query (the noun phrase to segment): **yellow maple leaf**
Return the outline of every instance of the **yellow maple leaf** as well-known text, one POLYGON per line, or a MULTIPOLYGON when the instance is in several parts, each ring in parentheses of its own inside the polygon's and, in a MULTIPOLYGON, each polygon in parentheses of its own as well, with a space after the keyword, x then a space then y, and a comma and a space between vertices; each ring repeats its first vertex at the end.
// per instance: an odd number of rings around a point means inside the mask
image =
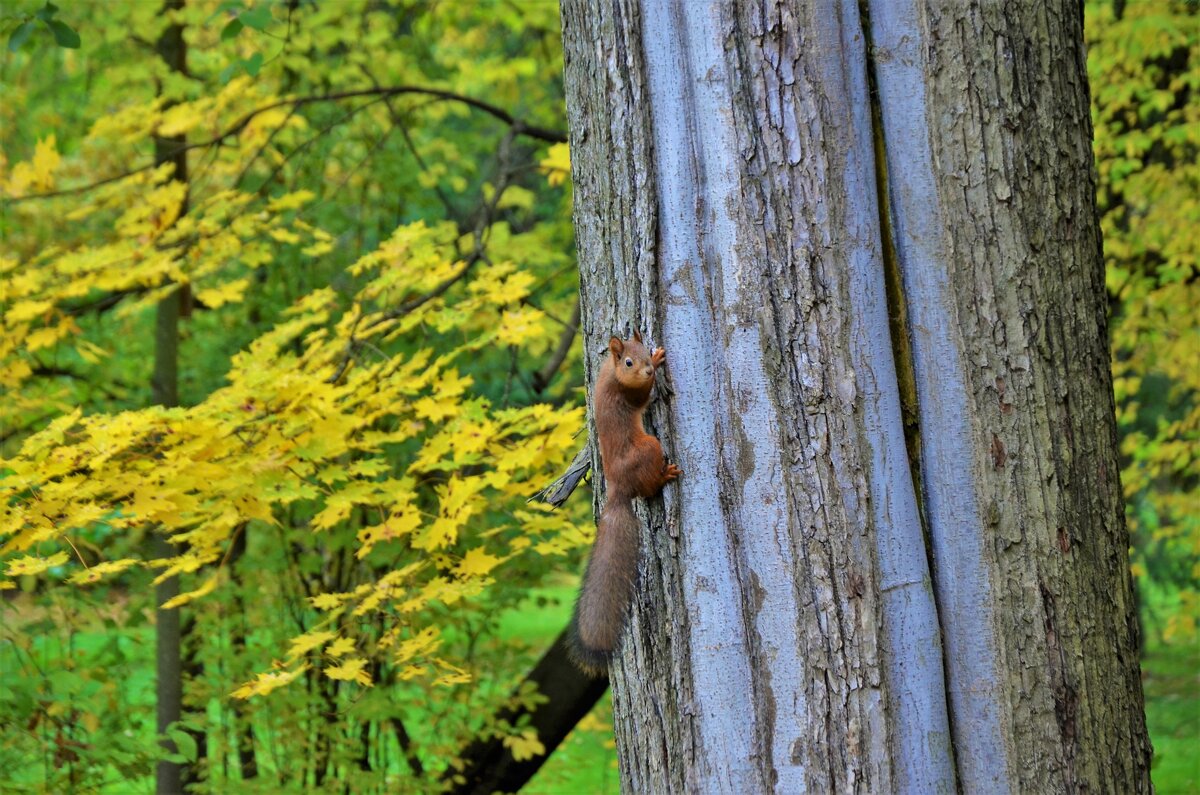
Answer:
POLYGON ((487 553, 482 545, 466 553, 456 567, 455 571, 460 577, 484 576, 505 559, 487 553))
POLYGON ((470 674, 464 669, 439 658, 434 658, 433 661, 442 671, 442 675, 433 681, 434 686, 448 687, 460 684, 465 684, 470 682, 472 678, 470 674))
POLYGON ((247 699, 255 695, 265 695, 276 689, 289 683, 307 670, 309 666, 304 664, 293 670, 257 674, 255 679, 245 684, 233 691, 232 696, 241 699, 247 699))
POLYGON ((330 610, 340 607, 349 596, 345 594, 329 593, 322 593, 310 598, 313 607, 319 610, 330 610))
POLYGON ((282 228, 275 228, 268 231, 270 237, 278 242, 286 244, 294 244, 301 241, 300 236, 290 230, 282 228))
POLYGON ((496 431, 497 423, 488 419, 482 419, 477 421, 464 421, 458 424, 451 436, 451 447, 455 451, 456 459, 461 461, 461 457, 468 456, 482 452, 486 448, 496 431))
POLYGON ((92 566, 88 569, 78 572, 69 578, 70 582, 77 584, 91 584, 97 582, 107 575, 119 573, 140 562, 131 558, 112 561, 105 561, 92 566))
POLYGON ((32 352, 52 345, 70 333, 71 329, 67 323, 54 326, 43 327, 32 332, 25 337, 25 349, 32 352))
POLYGON ((333 657, 341 657, 355 648, 355 643, 353 639, 341 637, 337 639, 326 648, 326 653, 333 657))
POLYGON ((208 594, 214 590, 218 582, 218 578, 215 574, 209 578, 198 588, 192 591, 180 594, 164 602, 160 607, 162 610, 172 609, 208 594))
POLYGON ((4 313, 4 323, 10 327, 18 323, 35 319, 49 310, 54 306, 54 300, 23 300, 16 303, 4 313))
POLYGON ((502 744, 511 751, 514 760, 522 761, 545 754, 545 746, 538 740, 536 730, 532 729, 527 729, 519 734, 506 736, 502 739, 502 744))
POLYGON ((80 356, 90 363, 97 364, 101 359, 110 355, 110 352, 86 340, 79 340, 76 344, 76 349, 80 356))
POLYGON ((203 115, 197 103, 181 103, 170 108, 163 112, 157 133, 160 136, 168 138, 183 135, 191 130, 203 121, 203 115))
POLYGON ((31 162, 33 173, 33 183, 42 190, 50 190, 54 187, 53 173, 61 162, 61 157, 56 149, 56 136, 52 134, 48 138, 39 140, 35 148, 35 152, 31 162))
POLYGON ((324 668, 324 673, 331 679, 346 681, 356 681, 365 686, 372 686, 371 675, 365 669, 367 661, 360 657, 353 657, 345 660, 341 665, 324 668))
POLYGON ((401 669, 397 674, 397 678, 402 681, 408 681, 416 677, 425 674, 427 669, 426 666, 418 665, 409 665, 401 669))
POLYGON ((309 257, 319 257, 333 250, 333 246, 331 242, 322 240, 314 243, 302 249, 301 253, 309 257))
POLYGON ((508 310, 503 313, 500 326, 497 333, 498 340, 507 345, 519 345, 533 338, 543 336, 543 327, 541 322, 545 315, 543 311, 529 307, 522 307, 515 310, 508 310))
POLYGON ((307 190, 299 190, 281 196, 270 201, 266 207, 269 212, 276 213, 288 210, 298 209, 309 202, 316 196, 314 192, 307 190))
POLYGON ((456 401, 444 399, 444 396, 427 396, 421 398, 414 403, 415 416, 437 422, 456 416, 460 407, 456 401))
POLYGON ((397 664, 406 662, 419 655, 426 655, 437 649, 441 645, 440 632, 437 627, 427 627, 415 636, 399 644, 394 654, 394 660, 397 664))
POLYGON ((415 535, 413 542, 413 546, 419 549, 429 551, 449 546, 456 541, 458 525, 455 521, 445 518, 438 518, 424 528, 415 535))
POLYGON ((250 283, 250 278, 241 278, 227 283, 218 287, 200 290, 195 293, 196 300, 206 307, 214 309, 226 304, 242 301, 246 290, 250 283))
POLYGON ((291 645, 288 653, 289 657, 297 657, 307 653, 309 651, 319 647, 336 637, 336 633, 325 631, 310 631, 291 640, 291 645))
POLYGON ((545 157, 539 163, 540 170, 547 175, 548 185, 555 186, 563 184, 570 174, 570 157, 568 143, 557 143, 550 146, 545 157))
POLYGON ((24 556, 9 562, 6 571, 7 576, 17 576, 38 574, 52 567, 64 564, 70 558, 64 550, 44 558, 33 556, 24 556))

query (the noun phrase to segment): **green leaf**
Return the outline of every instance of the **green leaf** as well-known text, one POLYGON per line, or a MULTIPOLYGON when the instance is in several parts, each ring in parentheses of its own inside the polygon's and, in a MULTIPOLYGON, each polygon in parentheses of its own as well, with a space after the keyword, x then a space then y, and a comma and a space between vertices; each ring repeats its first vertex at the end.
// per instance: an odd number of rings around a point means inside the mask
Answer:
POLYGON ((53 32, 57 43, 61 47, 71 49, 78 49, 81 44, 81 39, 77 32, 61 21, 56 19, 52 19, 46 22, 53 32))
POLYGON ((26 21, 19 25, 10 35, 8 43, 8 50, 15 53, 24 43, 28 39, 34 28, 33 21, 26 21))
POLYGON ((167 730, 166 734, 174 743, 179 754, 173 754, 168 757, 172 761, 177 761, 181 763, 194 761, 197 757, 197 745, 194 737, 176 724, 172 724, 167 730), (175 759, 170 757, 183 757, 180 759, 175 759))
POLYGON ((221 41, 228 41, 236 37, 243 29, 244 25, 240 17, 236 17, 230 20, 222 30, 220 36, 221 41))
POLYGON ((53 695, 61 700, 79 692, 83 682, 77 673, 63 669, 57 669, 49 673, 47 677, 53 695))
POLYGON ((47 2, 41 9, 36 12, 35 16, 42 21, 48 22, 53 19, 59 10, 57 6, 50 2, 47 2))
POLYGON ((248 27, 261 31, 265 29, 273 20, 270 8, 268 4, 261 2, 253 8, 241 13, 238 18, 248 27))
POLYGON ((262 53, 256 53, 248 59, 244 59, 241 63, 247 74, 253 77, 257 76, 261 68, 263 61, 263 57, 262 53))
POLYGON ((209 24, 212 20, 224 14, 227 14, 232 11, 238 11, 244 7, 240 0, 224 0, 216 9, 205 21, 205 25, 209 24))

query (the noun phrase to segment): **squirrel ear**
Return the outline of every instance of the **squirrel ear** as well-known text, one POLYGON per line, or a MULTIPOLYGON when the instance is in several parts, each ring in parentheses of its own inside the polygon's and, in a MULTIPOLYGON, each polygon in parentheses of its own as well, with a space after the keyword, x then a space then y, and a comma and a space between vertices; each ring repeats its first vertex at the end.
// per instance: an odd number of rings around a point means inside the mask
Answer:
POLYGON ((636 340, 639 344, 642 343, 642 338, 639 332, 635 330, 632 335, 634 340, 636 340))
POLYGON ((611 336, 609 343, 609 348, 613 356, 619 358, 622 354, 624 350, 624 343, 618 336, 611 336))

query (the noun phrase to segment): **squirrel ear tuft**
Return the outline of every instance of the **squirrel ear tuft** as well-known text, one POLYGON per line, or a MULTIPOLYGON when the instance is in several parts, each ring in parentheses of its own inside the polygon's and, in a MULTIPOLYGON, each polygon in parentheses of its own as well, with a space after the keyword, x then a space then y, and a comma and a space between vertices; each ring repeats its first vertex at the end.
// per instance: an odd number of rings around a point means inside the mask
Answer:
POLYGON ((632 335, 634 340, 636 340, 639 344, 642 343, 642 338, 639 332, 635 330, 632 335))
POLYGON ((618 358, 623 354, 624 348, 624 343, 618 336, 611 336, 609 343, 609 348, 613 356, 618 358))

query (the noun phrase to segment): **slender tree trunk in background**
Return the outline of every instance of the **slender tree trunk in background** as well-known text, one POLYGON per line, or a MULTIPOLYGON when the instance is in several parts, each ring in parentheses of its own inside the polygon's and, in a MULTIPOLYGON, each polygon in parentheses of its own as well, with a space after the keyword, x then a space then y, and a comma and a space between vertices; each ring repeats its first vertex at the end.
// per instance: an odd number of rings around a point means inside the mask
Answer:
MULTIPOLYGON (((245 554, 248 544, 249 526, 246 522, 239 528, 234 537, 227 566, 234 586, 234 602, 235 618, 230 629, 230 647, 235 657, 240 657, 245 651, 247 642, 246 601, 243 595, 244 580, 239 563, 245 554)), ((230 705, 233 711, 240 776, 244 780, 257 778, 258 772, 253 723, 248 716, 245 702, 235 698, 230 705)))
MULTIPOLYGON (((649 419, 686 475, 647 507, 639 594, 624 649, 612 670, 616 731, 624 789, 638 792, 943 792, 1148 790, 1148 764, 1115 453, 1080 18, 1028 1, 1011 20, 964 2, 936 8, 899 3, 840 0, 753 5, 675 0, 563 0, 564 44, 586 350, 597 353, 609 334, 636 327, 667 348, 667 370, 649 419), (905 447, 899 385, 915 382, 920 450, 905 447), (885 281, 891 268, 893 315, 908 317, 911 346, 891 342, 885 281), (866 83, 873 70, 881 97, 874 104, 866 83), (922 521, 912 472, 921 472, 922 521)), ((588 380, 594 381, 598 358, 587 356, 588 380)))
MULTIPOLYGON (((182 679, 180 613, 178 609, 156 609, 156 667, 157 731, 161 737, 182 715, 182 679)), ((152 392, 153 402, 163 406, 178 406, 178 326, 183 295, 181 289, 161 301, 157 307, 155 331, 155 352, 152 392)), ((157 42, 158 53, 172 71, 186 73, 186 49, 181 25, 170 22, 157 42)), ((161 138, 155 137, 156 163, 174 162, 173 179, 187 183, 187 154, 179 150, 184 143, 183 138, 161 138)), ((184 765, 163 760, 156 766, 156 792, 162 795, 181 793, 185 782, 184 765)), ((160 605, 179 594, 178 577, 172 577, 156 585, 156 604, 160 605)), ((173 557, 179 553, 163 536, 155 535, 154 555, 161 558, 173 557)), ((184 0, 166 0, 163 10, 166 15, 183 8, 184 0)), ((172 751, 176 750, 174 743, 168 741, 164 744, 172 751)))

